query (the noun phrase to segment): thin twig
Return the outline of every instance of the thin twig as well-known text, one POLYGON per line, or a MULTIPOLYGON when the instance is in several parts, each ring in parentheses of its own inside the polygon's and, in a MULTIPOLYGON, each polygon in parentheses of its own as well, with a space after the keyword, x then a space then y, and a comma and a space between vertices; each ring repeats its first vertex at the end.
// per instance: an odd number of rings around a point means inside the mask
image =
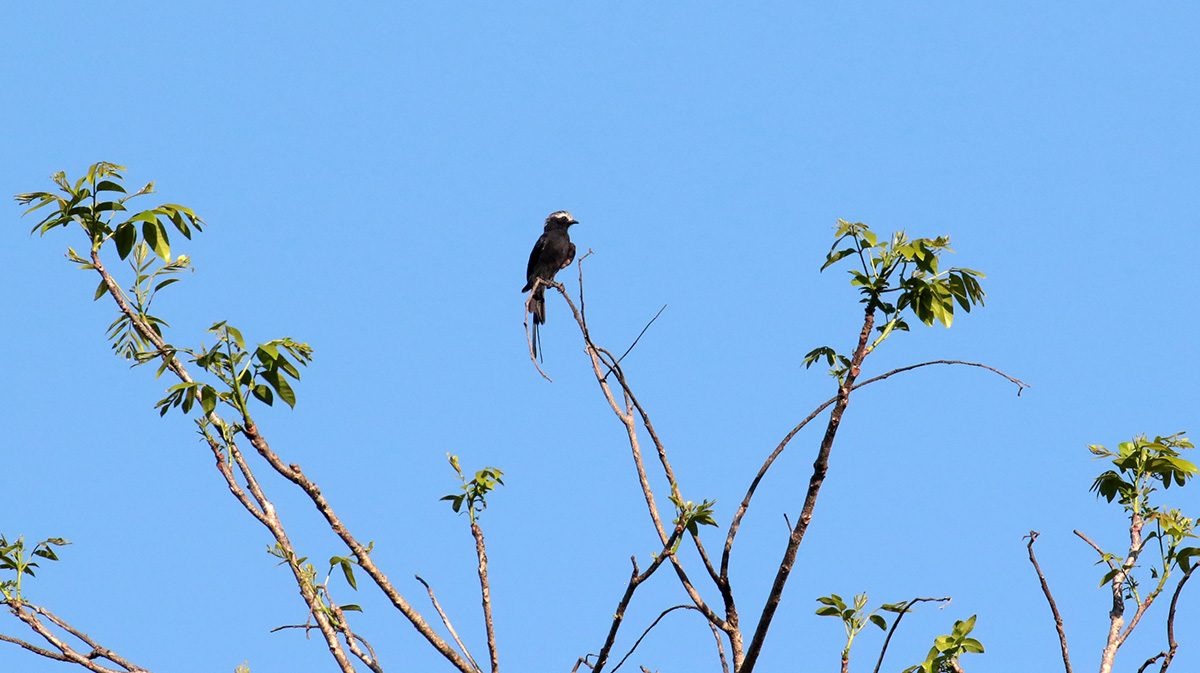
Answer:
MULTIPOLYGON (((630 407, 636 404, 628 385, 622 382, 623 398, 627 404, 624 410, 617 402, 609 385, 603 377, 601 355, 608 355, 608 364, 617 365, 609 353, 595 345, 591 338, 586 322, 561 283, 547 282, 549 286, 558 290, 570 308, 584 338, 587 353, 592 363, 594 375, 613 411, 625 427, 641 485, 651 518, 661 541, 666 542, 668 535, 661 519, 645 470, 635 421, 630 407)), ((696 606, 712 621, 725 631, 729 630, 725 621, 715 614, 696 590, 676 556, 671 554, 670 559, 683 587, 696 606)), ((619 366, 614 366, 620 382, 624 379, 619 366)), ((660 449, 660 458, 665 459, 665 453, 660 449)), ((647 418, 642 409, 643 421, 647 418)), ((652 438, 656 436, 651 429, 652 438)))
MULTIPOLYGON (((602 670, 607 661, 630 600, 639 585, 649 579, 660 566, 666 558, 674 556, 673 547, 683 530, 683 526, 677 526, 667 540, 661 552, 655 556, 652 563, 645 572, 640 572, 635 557, 630 557, 633 570, 625 591, 614 614, 612 623, 605 642, 600 651, 595 665, 588 665, 592 670, 598 673, 602 670)), ((586 664, 586 660, 580 659, 586 664)))
POLYGON ((1138 669, 1137 673, 1142 673, 1157 660, 1163 657, 1168 653, 1165 652, 1161 652, 1146 660, 1138 669))
MULTIPOLYGON (((361 642, 370 652, 370 657, 366 657, 363 653, 355 653, 361 660, 375 671, 383 671, 377 661, 373 648, 366 639, 349 631, 349 637, 354 641, 361 642)), ((319 627, 310 622, 303 624, 293 624, 283 625, 270 629, 268 633, 275 633, 291 629, 296 629, 303 630, 305 634, 305 639, 309 638, 309 632, 315 629, 319 631, 319 627)), ((348 630, 341 631, 345 637, 348 630)), ((334 609, 340 612, 340 607, 334 609)))
POLYGON ((633 653, 643 640, 649 633, 666 615, 675 610, 680 609, 685 609, 698 610, 692 605, 682 604, 671 607, 665 610, 648 626, 640 637, 635 642, 629 651, 612 670, 615 673, 633 653))
POLYGON ((482 671, 463 643, 450 621, 448 617, 439 604, 430 585, 419 575, 415 575, 415 578, 426 588, 434 608, 438 613, 449 632, 463 654, 467 658, 477 671, 482 671))
POLYGON ((888 632, 881 649, 874 673, 879 673, 883 661, 891 639, 904 615, 912 611, 911 606, 916 603, 921 602, 948 602, 952 599, 950 597, 934 598, 921 598, 917 597, 910 600, 904 604, 888 632))
POLYGON ((722 668, 723 673, 730 673, 721 635, 721 632, 716 625, 709 622, 708 624, 714 636, 716 642, 719 658, 722 668))
POLYGON ((1074 534, 1076 535, 1092 547, 1097 553, 1101 555, 1102 559, 1106 561, 1111 570, 1116 570, 1117 566, 1116 565, 1097 544, 1092 541, 1084 534, 1077 530, 1073 530, 1074 534))
MULTIPOLYGON (((837 402, 838 397, 834 397, 821 404, 787 434, 776 448, 768 457, 751 483, 746 495, 731 521, 722 558, 720 574, 723 579, 727 579, 729 563, 733 542, 743 517, 758 486, 768 470, 798 432, 827 408, 837 402)), ((935 360, 898 368, 852 386, 852 391, 901 373, 928 366, 939 364, 972 366, 989 370, 1018 385, 1018 397, 1021 390, 1029 385, 997 369, 978 363, 954 360, 935 360)))
MULTIPOLYGON (((618 364, 630 353, 648 329, 657 319, 665 309, 668 306, 665 304, 646 325, 628 348, 615 362, 618 364)), ((612 373, 613 369, 611 367, 605 375, 605 380, 612 373)), ((581 307, 582 305, 582 294, 581 296, 581 307)))
POLYGON ((1042 572, 1034 554, 1033 545, 1040 533, 1031 530, 1028 536, 1029 541, 1027 545, 1028 555, 1038 577, 1043 591, 1051 608, 1060 642, 1061 651, 1066 673, 1073 673, 1069 658, 1067 640, 1065 635, 1064 624, 1048 585, 1046 578, 1042 572))
POLYGON ((1191 566, 1187 570, 1174 591, 1170 605, 1167 623, 1167 632, 1169 649, 1164 660, 1159 673, 1165 673, 1172 661, 1176 653, 1178 646, 1174 633, 1174 622, 1177 604, 1179 597, 1184 586, 1190 578, 1195 570, 1197 566, 1191 566))

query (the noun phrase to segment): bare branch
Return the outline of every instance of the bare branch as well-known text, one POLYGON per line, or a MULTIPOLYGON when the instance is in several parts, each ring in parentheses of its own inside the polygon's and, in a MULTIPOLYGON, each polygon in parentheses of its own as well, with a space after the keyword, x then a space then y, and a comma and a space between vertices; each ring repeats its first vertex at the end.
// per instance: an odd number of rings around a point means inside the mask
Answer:
MULTIPOLYGON (((787 434, 776 448, 768 457, 751 483, 746 495, 733 518, 728 532, 720 570, 721 579, 727 580, 729 562, 734 538, 757 487, 771 466, 798 432, 814 419, 825 409, 837 401, 839 397, 833 397, 819 406, 787 434)), ((973 366, 989 370, 1018 385, 1018 393, 1029 385, 995 368, 978 363, 955 360, 936 360, 898 368, 852 386, 851 391, 888 378, 897 374, 928 366, 940 364, 973 366)))
POLYGON ((1029 541, 1027 545, 1028 555, 1038 577, 1043 591, 1051 608, 1060 642, 1061 651, 1066 673, 1073 673, 1069 658, 1067 640, 1065 635, 1064 624, 1048 585, 1034 554, 1033 545, 1040 533, 1031 530, 1028 536, 1029 541))
POLYGON ((769 595, 750 643, 741 662, 735 657, 734 668, 741 673, 749 673, 753 670, 775 612, 782 597, 782 593, 793 566, 798 548, 811 521, 820 489, 828 470, 828 461, 839 426, 867 350, 868 340, 874 325, 874 305, 869 302, 865 311, 863 327, 847 373, 839 388, 838 397, 831 414, 816 458, 800 517, 792 531, 769 595))
POLYGON ((492 673, 498 673, 498 661, 490 596, 490 586, 487 574, 487 559, 483 533, 477 523, 472 522, 471 530, 475 539, 478 562, 478 574, 480 579, 482 603, 485 620, 488 648, 490 656, 492 673))
POLYGON ((879 673, 883 661, 891 639, 898 627, 899 623, 904 615, 912 611, 911 606, 919 602, 948 602, 952 599, 950 597, 934 598, 921 598, 917 597, 910 600, 904 604, 902 610, 898 613, 896 618, 888 632, 881 649, 874 673, 879 673))
POLYGON ((1145 661, 1138 669, 1137 673, 1143 673, 1145 670, 1159 659, 1166 656, 1167 652, 1160 652, 1145 661))
POLYGON ((714 636, 718 651, 719 658, 722 668, 723 673, 730 673, 721 635, 721 631, 710 620, 709 626, 714 636))
POLYGON ((0 635, 0 640, 18 645, 29 651, 54 660, 77 664, 95 673, 122 673, 116 669, 111 669, 96 663, 95 659, 106 659, 118 665, 126 672, 147 673, 146 670, 129 662, 110 650, 99 646, 88 636, 43 608, 26 602, 14 599, 0 600, 0 604, 8 606, 13 614, 59 652, 48 650, 16 638, 0 635), (36 617, 40 614, 57 626, 87 644, 91 651, 85 654, 73 648, 62 639, 58 637, 36 617))
MULTIPOLYGON (((620 357, 615 359, 615 363, 618 364, 628 355, 640 340, 640 339, 661 314, 667 306, 665 303, 664 305, 646 325, 625 352, 620 357)), ((611 367, 605 375, 605 378, 613 372, 611 367)), ((581 295, 581 307, 582 305, 582 293, 581 295)))
MULTIPOLYGON (((621 370, 611 353, 595 345, 591 338, 586 322, 562 284, 551 281, 542 281, 558 290, 570 308, 585 341, 585 351, 592 363, 593 373, 605 397, 614 413, 625 427, 640 482, 652 521, 664 545, 669 537, 663 525, 645 470, 636 425, 631 406, 639 409, 644 423, 648 423, 648 417, 633 396, 621 370), (616 373, 622 388, 625 408, 618 404, 602 370, 604 365, 610 366, 616 373)), ((699 610, 723 630, 729 631, 728 624, 712 611, 691 582, 676 556, 671 554, 670 559, 683 587, 699 610)), ((660 456, 673 487, 673 494, 678 493, 665 454, 651 426, 647 426, 660 451, 660 456)))
POLYGON ((432 603, 435 609, 440 616, 444 624, 455 641, 463 655, 467 658, 477 671, 482 671, 466 647, 461 640, 449 619, 438 602, 430 585, 422 578, 418 574, 414 577, 426 588, 432 603))
MULTIPOLYGON (((655 556, 653 561, 645 572, 640 572, 635 557, 630 557, 633 570, 625 591, 617 607, 609 632, 597 658, 597 663, 593 666, 588 664, 591 669, 597 673, 602 670, 607 661, 610 652, 621 624, 624 618, 624 614, 633 595, 639 585, 649 579, 660 566, 666 558, 675 556, 672 550, 683 530, 683 526, 677 526, 666 541, 661 552, 655 556)), ((579 660, 587 665, 585 657, 579 660)))
POLYGON ((693 605, 682 604, 671 607, 665 610, 648 626, 640 637, 635 642, 629 651, 612 670, 615 673, 633 653, 643 640, 649 633, 666 615, 675 610, 682 609, 699 610, 693 605))
POLYGON ((1197 567, 1191 565, 1180 580, 1172 596, 1167 622, 1167 632, 1169 649, 1167 652, 1159 673, 1165 673, 1172 661, 1176 653, 1178 646, 1174 633, 1174 622, 1178 600, 1184 586, 1190 578, 1197 567))
POLYGON ((1118 568, 1111 559, 1107 558, 1104 551, 1084 534, 1076 529, 1072 532, 1092 547, 1102 558, 1112 570, 1116 570, 1118 568))

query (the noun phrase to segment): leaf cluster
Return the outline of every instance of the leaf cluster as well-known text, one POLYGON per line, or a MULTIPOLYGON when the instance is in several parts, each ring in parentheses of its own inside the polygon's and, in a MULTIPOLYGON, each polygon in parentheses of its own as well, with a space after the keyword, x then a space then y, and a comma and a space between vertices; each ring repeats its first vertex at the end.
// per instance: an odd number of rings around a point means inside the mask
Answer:
MULTIPOLYGON (((360 564, 356 559, 336 556, 330 558, 330 567, 323 582, 316 582, 318 574, 314 565, 308 562, 308 557, 296 558, 294 554, 283 549, 277 542, 274 547, 268 548, 268 553, 282 560, 278 565, 293 565, 299 569, 303 580, 317 598, 320 610, 334 626, 341 626, 342 618, 337 613, 347 611, 363 612, 361 606, 354 604, 339 605, 335 608, 328 586, 334 569, 340 568, 350 587, 356 591, 357 585, 353 572, 353 566, 360 564)), ((368 553, 373 547, 373 542, 368 545, 368 553)))
POLYGON ((61 193, 37 192, 19 194, 14 197, 21 206, 36 202, 25 214, 50 206, 55 206, 31 231, 44 234, 54 228, 78 224, 87 232, 94 252, 110 239, 114 241, 121 259, 125 259, 140 239, 166 263, 171 261, 168 225, 172 226, 186 238, 191 239, 192 229, 200 231, 205 223, 191 209, 175 204, 163 204, 155 208, 137 212, 117 223, 118 213, 130 212, 125 203, 136 197, 154 192, 154 182, 149 183, 131 195, 121 184, 125 167, 106 162, 99 162, 91 166, 86 174, 72 184, 61 170, 52 176, 61 193), (109 200, 100 200, 116 194, 125 194, 109 200))
POLYGON ((487 508, 486 495, 505 483, 502 481, 503 471, 493 467, 488 467, 476 472, 472 479, 467 480, 460 467, 458 457, 447 453, 448 459, 458 478, 462 482, 461 493, 452 493, 439 499, 443 501, 450 501, 453 509, 457 514, 465 508, 469 515, 471 523, 475 523, 478 515, 487 508))
POLYGON ((692 535, 698 535, 698 526, 702 525, 718 527, 715 518, 714 509, 716 500, 705 500, 698 504, 691 501, 684 501, 674 496, 670 496, 670 501, 676 506, 676 518, 671 522, 682 527, 692 535))
POLYGON ((839 595, 835 594, 815 599, 824 606, 816 610, 816 615, 838 617, 843 621, 847 638, 846 646, 842 653, 843 659, 848 659, 853 642, 858 633, 869 623, 873 624, 882 630, 886 630, 887 626, 886 618, 876 613, 882 610, 898 613, 906 612, 907 606, 903 604, 885 604, 865 615, 863 613, 868 602, 868 596, 865 592, 854 596, 853 607, 849 607, 839 595))
MULTIPOLYGON (((1129 514, 1133 526, 1152 524, 1154 528, 1142 536, 1141 547, 1132 550, 1131 558, 1137 558, 1149 543, 1156 543, 1161 561, 1149 570, 1158 583, 1146 597, 1151 600, 1161 592, 1174 567, 1178 566, 1183 572, 1189 572, 1200 555, 1200 547, 1182 545, 1195 538, 1195 521, 1176 509, 1166 510, 1151 502, 1151 494, 1157 491, 1158 483, 1166 490, 1173 484, 1182 487, 1200 471, 1195 464, 1181 457, 1182 451, 1195 447, 1181 432, 1167 437, 1157 436, 1152 440, 1143 435, 1119 444, 1115 452, 1100 445, 1089 445, 1089 451, 1097 458, 1108 458, 1117 469, 1105 471, 1095 479, 1090 489, 1109 502, 1118 501, 1129 514)), ((1120 576, 1124 595, 1141 603, 1138 583, 1132 573, 1132 563, 1112 553, 1102 552, 1098 563, 1108 563, 1111 567, 1100 580, 1100 587, 1120 576)))
MULTIPOLYGON (((863 296, 862 302, 878 308, 890 316, 908 307, 926 326, 938 321, 947 327, 951 326, 956 303, 967 313, 974 304, 982 305, 985 294, 976 279, 984 277, 982 273, 967 268, 955 268, 939 271, 939 256, 944 252, 953 252, 946 237, 909 239, 903 231, 893 233, 890 240, 880 241, 875 233, 864 223, 851 223, 838 219, 836 238, 821 271, 846 257, 857 256, 861 268, 850 269, 851 284, 860 288, 863 296), (888 293, 898 293, 894 305, 883 300, 888 293), (848 242, 850 247, 838 248, 848 242)), ((890 328, 908 330, 907 324, 898 319, 890 328)))
POLYGON ((981 643, 976 639, 968 637, 975 625, 976 615, 972 615, 967 621, 956 621, 951 634, 937 637, 924 662, 906 669, 901 673, 941 673, 956 670, 958 658, 967 653, 983 653, 984 649, 981 643))
POLYGON ((28 551, 22 535, 14 541, 10 542, 0 533, 0 571, 14 571, 15 578, 0 578, 0 591, 6 600, 22 600, 21 588, 23 575, 35 576, 34 568, 39 567, 35 557, 53 561, 59 560, 53 547, 69 545, 68 541, 62 538, 49 538, 36 544, 28 551))
MULTIPOLYGON (((183 350, 191 356, 190 360, 219 379, 225 387, 220 390, 206 383, 194 381, 177 384, 168 389, 168 395, 156 404, 162 416, 172 408, 180 407, 184 413, 189 413, 198 399, 206 416, 213 413, 218 402, 232 406, 242 417, 248 417, 248 403, 251 396, 271 407, 277 397, 294 409, 297 396, 287 379, 299 380, 300 372, 296 365, 306 366, 312 360, 312 347, 285 337, 257 345, 253 351, 248 350, 241 331, 223 321, 215 324, 206 331, 216 336, 216 341, 211 348, 201 347, 199 352, 183 350)), ((165 361, 158 372, 161 376, 167 365, 165 361)))
POLYGON ((1133 441, 1119 443, 1116 453, 1099 445, 1089 445, 1090 452, 1098 458, 1110 458, 1118 470, 1109 470, 1097 477, 1090 488, 1111 503, 1115 498, 1128 509, 1145 508, 1149 495, 1156 490, 1152 482, 1162 483, 1164 489, 1174 484, 1181 486, 1197 474, 1197 465, 1181 458, 1181 450, 1195 448, 1181 432, 1168 437, 1156 436, 1153 442, 1144 436, 1135 437, 1133 441))
MULTIPOLYGON (((893 233, 890 239, 882 240, 866 224, 849 222, 839 219, 834 243, 826 257, 822 271, 846 258, 857 258, 859 266, 849 269, 851 285, 859 288, 868 312, 881 311, 885 318, 876 329, 880 334, 865 352, 870 352, 896 331, 909 331, 909 326, 903 317, 906 309, 921 322, 930 326, 938 321, 948 328, 952 325, 956 305, 968 313, 974 305, 983 305, 985 294, 978 280, 985 277, 981 272, 965 268, 940 269, 940 254, 952 251, 947 237, 909 239, 903 231, 893 233)), ((808 352, 802 362, 806 369, 823 359, 830 367, 830 374, 842 382, 850 366, 850 359, 826 345, 808 352)))

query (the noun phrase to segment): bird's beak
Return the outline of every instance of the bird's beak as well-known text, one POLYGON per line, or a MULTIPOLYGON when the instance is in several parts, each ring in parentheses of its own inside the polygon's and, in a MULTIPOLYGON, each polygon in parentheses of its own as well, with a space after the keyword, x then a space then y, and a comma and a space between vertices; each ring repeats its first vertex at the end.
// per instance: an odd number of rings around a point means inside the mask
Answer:
POLYGON ((573 220, 572 220, 568 223, 571 225, 577 224, 580 222, 573 220))

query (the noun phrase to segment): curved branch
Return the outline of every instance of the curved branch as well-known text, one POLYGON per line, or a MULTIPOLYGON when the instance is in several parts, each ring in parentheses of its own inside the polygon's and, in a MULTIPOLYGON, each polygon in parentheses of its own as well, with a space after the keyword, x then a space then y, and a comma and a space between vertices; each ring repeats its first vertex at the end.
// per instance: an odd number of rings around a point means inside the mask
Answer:
POLYGON ((640 637, 636 641, 629 651, 612 670, 615 673, 633 653, 643 640, 649 633, 666 615, 675 610, 682 609, 698 610, 694 605, 681 604, 672 607, 665 610, 648 626, 640 637))
POLYGON ((947 602, 951 600, 951 597, 933 598, 921 598, 917 597, 910 600, 904 604, 888 632, 881 649, 880 653, 874 673, 879 673, 882 663, 890 642, 903 616, 912 610, 910 609, 913 604, 920 602, 947 602))
POLYGON ((1191 566, 1180 580, 1174 592, 1171 600, 1167 622, 1167 630, 1169 650, 1165 653, 1166 656, 1160 669, 1160 673, 1165 673, 1172 661, 1176 653, 1178 646, 1174 633, 1174 622, 1177 604, 1179 597, 1184 586, 1190 578, 1195 570, 1197 566, 1191 566))
MULTIPOLYGON (((787 434, 776 448, 768 457, 751 483, 746 495, 731 522, 722 556, 720 576, 723 580, 728 581, 728 568, 733 542, 743 517, 759 484, 773 463, 788 445, 795 435, 824 410, 838 401, 838 396, 824 402, 787 434)), ((1018 394, 1029 385, 995 368, 979 363, 955 360, 935 360, 895 369, 852 386, 849 390, 853 391, 897 374, 928 366, 940 364, 951 365, 962 365, 982 368, 993 372, 1018 385, 1018 394)))
POLYGON ((1031 530, 1028 536, 1029 541, 1027 545, 1028 555, 1038 577, 1043 591, 1051 608, 1060 642, 1061 651, 1066 673, 1073 673, 1069 658, 1067 640, 1065 634, 1063 621, 1051 593, 1050 589, 1033 552, 1033 545, 1040 533, 1031 530))

